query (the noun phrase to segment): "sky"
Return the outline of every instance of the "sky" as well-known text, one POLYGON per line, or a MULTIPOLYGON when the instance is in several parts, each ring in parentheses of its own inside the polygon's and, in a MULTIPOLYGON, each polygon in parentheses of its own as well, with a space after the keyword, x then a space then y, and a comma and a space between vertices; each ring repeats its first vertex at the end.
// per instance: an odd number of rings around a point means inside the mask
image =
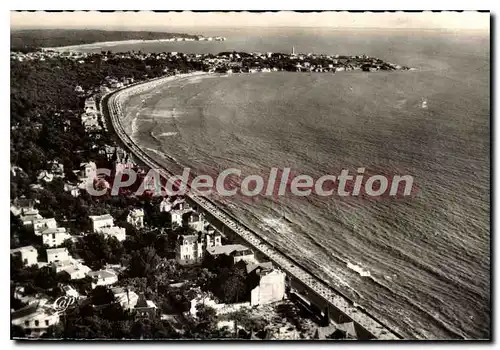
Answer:
POLYGON ((111 29, 134 30, 166 30, 177 27, 233 27, 233 28, 258 26, 278 27, 282 26, 293 27, 367 28, 400 28, 404 29, 413 28, 466 29, 489 30, 490 22, 490 14, 474 12, 408 13, 401 12, 391 13, 373 13, 369 12, 359 13, 336 12, 300 13, 286 11, 261 13, 237 12, 225 13, 219 12, 197 13, 187 11, 180 12, 157 13, 148 11, 103 13, 99 12, 64 12, 58 13, 40 12, 16 12, 12 11, 11 16, 11 29, 41 29, 45 28, 60 29, 111 29))

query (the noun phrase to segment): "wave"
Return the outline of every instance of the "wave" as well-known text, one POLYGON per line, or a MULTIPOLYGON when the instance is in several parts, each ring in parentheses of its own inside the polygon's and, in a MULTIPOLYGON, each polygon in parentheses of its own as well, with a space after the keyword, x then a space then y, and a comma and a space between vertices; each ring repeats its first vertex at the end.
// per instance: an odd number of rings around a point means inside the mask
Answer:
POLYGON ((353 264, 349 262, 347 262, 347 267, 352 270, 359 274, 362 277, 370 277, 371 275, 370 271, 363 269, 363 267, 359 265, 353 264))

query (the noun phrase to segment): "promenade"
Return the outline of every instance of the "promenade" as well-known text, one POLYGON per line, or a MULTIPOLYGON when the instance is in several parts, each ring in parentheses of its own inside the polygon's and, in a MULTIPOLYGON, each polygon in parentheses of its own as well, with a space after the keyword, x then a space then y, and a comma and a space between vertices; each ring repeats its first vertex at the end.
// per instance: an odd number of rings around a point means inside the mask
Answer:
MULTIPOLYGON (((191 193, 188 188, 186 195, 190 200, 197 204, 199 208, 209 213, 251 246, 277 265, 291 277, 299 281, 332 307, 337 309, 362 328, 379 340, 393 340, 402 339, 399 335, 385 326, 374 317, 355 305, 347 298, 286 256, 257 234, 242 224, 236 219, 206 198, 191 193)), ((167 77, 140 84, 134 85, 111 93, 101 99, 101 112, 108 111, 110 119, 118 137, 131 152, 146 165, 153 169, 158 169, 161 176, 168 178, 174 175, 162 167, 135 144, 125 132, 120 121, 122 114, 122 105, 127 97, 153 88, 175 78, 167 77)))

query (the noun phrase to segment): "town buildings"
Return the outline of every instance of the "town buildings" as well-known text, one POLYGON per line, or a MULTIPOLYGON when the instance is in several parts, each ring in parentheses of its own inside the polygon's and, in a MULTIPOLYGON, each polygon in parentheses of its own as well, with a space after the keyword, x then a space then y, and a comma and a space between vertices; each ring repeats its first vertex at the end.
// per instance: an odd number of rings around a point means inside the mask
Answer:
POLYGON ((129 310, 133 309, 136 305, 138 301, 139 297, 134 291, 130 291, 129 288, 116 287, 111 289, 112 292, 116 300, 121 306, 124 310, 129 310))
POLYGON ((100 270, 98 271, 92 271, 88 273, 88 276, 92 278, 92 284, 91 282, 92 289, 96 288, 98 286, 104 286, 111 285, 117 282, 118 280, 117 274, 115 272, 108 270, 100 270))
POLYGON ((11 313, 11 321, 13 325, 21 327, 29 336, 38 337, 44 334, 49 327, 58 324, 60 320, 59 318, 59 314, 48 306, 39 302, 38 302, 25 306, 25 307, 11 313))
POLYGON ((206 251, 212 258, 216 259, 220 256, 224 255, 232 257, 233 263, 234 264, 240 261, 244 261, 248 263, 255 263, 256 261, 255 256, 251 249, 243 245, 239 244, 231 244, 229 245, 216 245, 209 247, 207 247, 206 251))
POLYGON ((68 251, 67 248, 56 248, 52 249, 48 249, 46 250, 47 256, 47 263, 51 263, 59 261, 65 261, 70 260, 70 256, 68 251))
POLYGON ((53 229, 57 228, 57 223, 55 219, 53 218, 40 218, 42 219, 37 219, 33 220, 33 227, 35 235, 39 236, 43 233, 42 232, 48 229, 53 229))
POLYGON ((111 215, 107 214, 102 215, 90 216, 90 220, 92 221, 92 227, 94 232, 99 232, 99 230, 105 227, 110 227, 114 226, 114 219, 111 215))
POLYGON ((221 246, 221 238, 220 234, 212 232, 199 232, 199 233, 179 235, 176 242, 176 246, 175 250, 176 254, 176 261, 183 265, 201 263, 205 255, 206 248, 212 248, 216 246, 221 246))
POLYGON ((129 212, 129 213, 127 217, 127 222, 134 226, 136 228, 143 228, 144 226, 144 210, 142 209, 134 209, 129 212))
POLYGON ((26 246, 18 248, 9 250, 11 254, 18 254, 21 258, 22 261, 24 265, 29 266, 37 264, 38 260, 38 253, 37 249, 32 246, 26 246))
POLYGON ((41 233, 42 239, 42 243, 50 247, 57 247, 63 244, 64 241, 71 238, 71 234, 67 233, 65 228, 61 228, 57 227, 55 228, 48 228, 42 231, 41 233))

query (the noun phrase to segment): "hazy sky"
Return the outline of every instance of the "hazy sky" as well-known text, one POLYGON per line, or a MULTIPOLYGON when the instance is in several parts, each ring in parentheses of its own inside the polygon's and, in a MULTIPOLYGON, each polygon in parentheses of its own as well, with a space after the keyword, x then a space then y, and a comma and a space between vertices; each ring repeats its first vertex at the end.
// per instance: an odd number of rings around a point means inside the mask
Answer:
POLYGON ((352 28, 368 27, 373 28, 431 28, 454 29, 476 29, 489 30, 490 20, 489 13, 466 12, 462 13, 447 12, 437 13, 428 12, 420 13, 359 13, 337 12, 305 13, 284 12, 270 13, 252 13, 244 12, 223 13, 219 12, 203 13, 183 12, 179 13, 127 12, 102 13, 98 12, 70 12, 58 13, 36 12, 11 12, 11 28, 15 29, 26 28, 82 28, 105 29, 154 30, 167 30, 172 27, 224 27, 274 26, 309 27, 329 27, 352 28))

